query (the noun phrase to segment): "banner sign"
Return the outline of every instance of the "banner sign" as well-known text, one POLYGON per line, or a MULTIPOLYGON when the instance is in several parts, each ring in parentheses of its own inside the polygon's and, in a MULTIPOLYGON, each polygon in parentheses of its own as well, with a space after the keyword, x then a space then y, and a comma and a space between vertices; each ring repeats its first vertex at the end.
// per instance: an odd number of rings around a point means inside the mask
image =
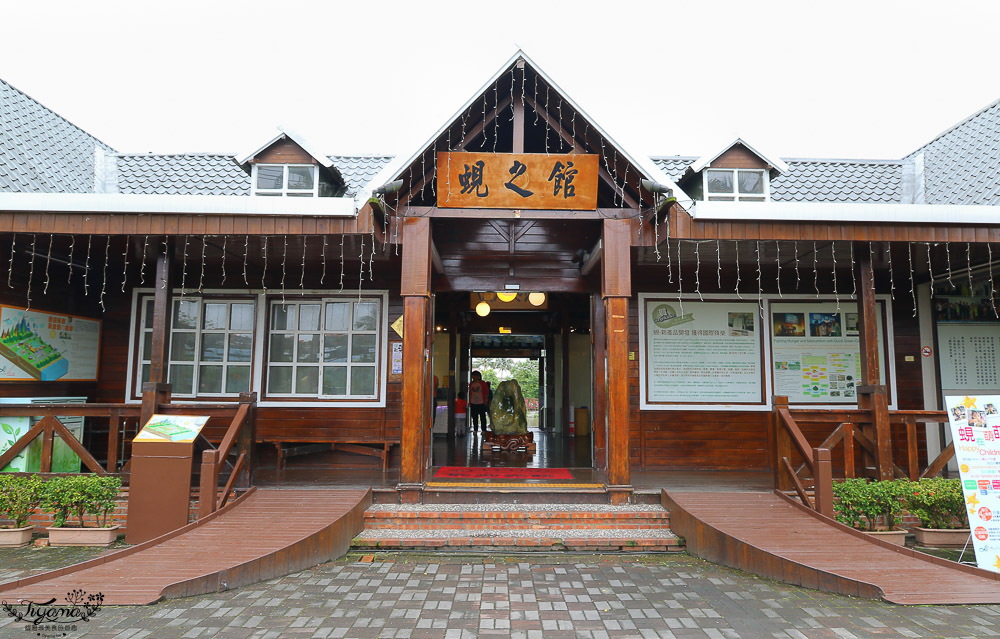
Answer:
POLYGON ((681 304, 675 299, 644 299, 644 333, 646 399, 647 403, 762 403, 764 399, 761 360, 761 336, 757 303, 685 302, 681 304))
POLYGON ((950 426, 972 533, 971 543, 974 547, 978 568, 1000 573, 1000 395, 972 396, 946 396, 950 426))
POLYGON ((437 206, 441 208, 463 208, 589 210, 596 210, 599 170, 599 156, 595 154, 503 154, 456 152, 440 152, 437 157, 437 206))
POLYGON ((68 315, 0 305, 0 381, 91 381, 97 379, 100 335, 100 321, 68 315))

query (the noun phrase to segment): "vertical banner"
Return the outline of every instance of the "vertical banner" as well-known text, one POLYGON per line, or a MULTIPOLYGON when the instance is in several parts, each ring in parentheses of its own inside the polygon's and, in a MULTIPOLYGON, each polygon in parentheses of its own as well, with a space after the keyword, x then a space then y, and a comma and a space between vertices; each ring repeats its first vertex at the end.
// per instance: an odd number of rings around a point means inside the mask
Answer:
POLYGON ((946 402, 952 436, 968 513, 974 548, 978 567, 993 572, 1000 572, 1000 395, 971 397, 967 396, 946 396, 946 402))

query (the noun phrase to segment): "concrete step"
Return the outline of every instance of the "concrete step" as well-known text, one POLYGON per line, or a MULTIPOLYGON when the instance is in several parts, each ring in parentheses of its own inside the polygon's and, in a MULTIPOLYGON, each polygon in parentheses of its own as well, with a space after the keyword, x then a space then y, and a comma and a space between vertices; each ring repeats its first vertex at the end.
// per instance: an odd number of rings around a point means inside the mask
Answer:
POLYGON ((554 505, 518 505, 504 508, 500 505, 489 507, 471 505, 448 510, 440 505, 421 507, 387 507, 378 504, 366 511, 364 521, 365 529, 428 530, 520 530, 546 529, 567 530, 597 529, 610 530, 670 530, 669 512, 658 506, 629 506, 627 510, 617 509, 611 510, 601 506, 573 507, 554 505))
POLYGON ((684 550, 684 540, 667 530, 627 531, 590 529, 576 530, 544 528, 528 530, 366 530, 353 540, 351 547, 358 551, 377 550, 427 550, 460 552, 479 551, 495 552, 552 551, 613 552, 680 552, 684 550))

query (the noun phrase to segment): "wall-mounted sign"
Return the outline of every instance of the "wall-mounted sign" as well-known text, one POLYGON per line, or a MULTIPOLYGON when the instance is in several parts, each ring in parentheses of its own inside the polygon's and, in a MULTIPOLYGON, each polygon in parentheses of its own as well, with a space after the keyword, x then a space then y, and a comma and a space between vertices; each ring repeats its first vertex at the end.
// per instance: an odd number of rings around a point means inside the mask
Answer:
POLYGON ((63 314, 59 314, 8 306, 0 306, 0 381, 88 381, 97 379, 100 335, 100 321, 63 314))
POLYGON ((595 154, 503 154, 452 152, 441 152, 437 159, 437 206, 443 208, 548 209, 596 210, 599 167, 599 156, 595 154))

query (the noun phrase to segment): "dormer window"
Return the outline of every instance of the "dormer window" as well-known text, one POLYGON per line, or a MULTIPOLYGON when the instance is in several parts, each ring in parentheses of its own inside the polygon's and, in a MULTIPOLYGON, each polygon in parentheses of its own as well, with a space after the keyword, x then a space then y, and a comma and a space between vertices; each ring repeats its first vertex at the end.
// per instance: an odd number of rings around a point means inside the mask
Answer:
POLYGON ((253 169, 253 195, 261 196, 317 197, 318 193, 317 165, 275 164, 254 164, 253 169))
POLYGON ((707 201, 729 201, 762 202, 769 200, 769 188, 767 172, 763 170, 729 169, 709 169, 704 172, 704 189, 707 201))

